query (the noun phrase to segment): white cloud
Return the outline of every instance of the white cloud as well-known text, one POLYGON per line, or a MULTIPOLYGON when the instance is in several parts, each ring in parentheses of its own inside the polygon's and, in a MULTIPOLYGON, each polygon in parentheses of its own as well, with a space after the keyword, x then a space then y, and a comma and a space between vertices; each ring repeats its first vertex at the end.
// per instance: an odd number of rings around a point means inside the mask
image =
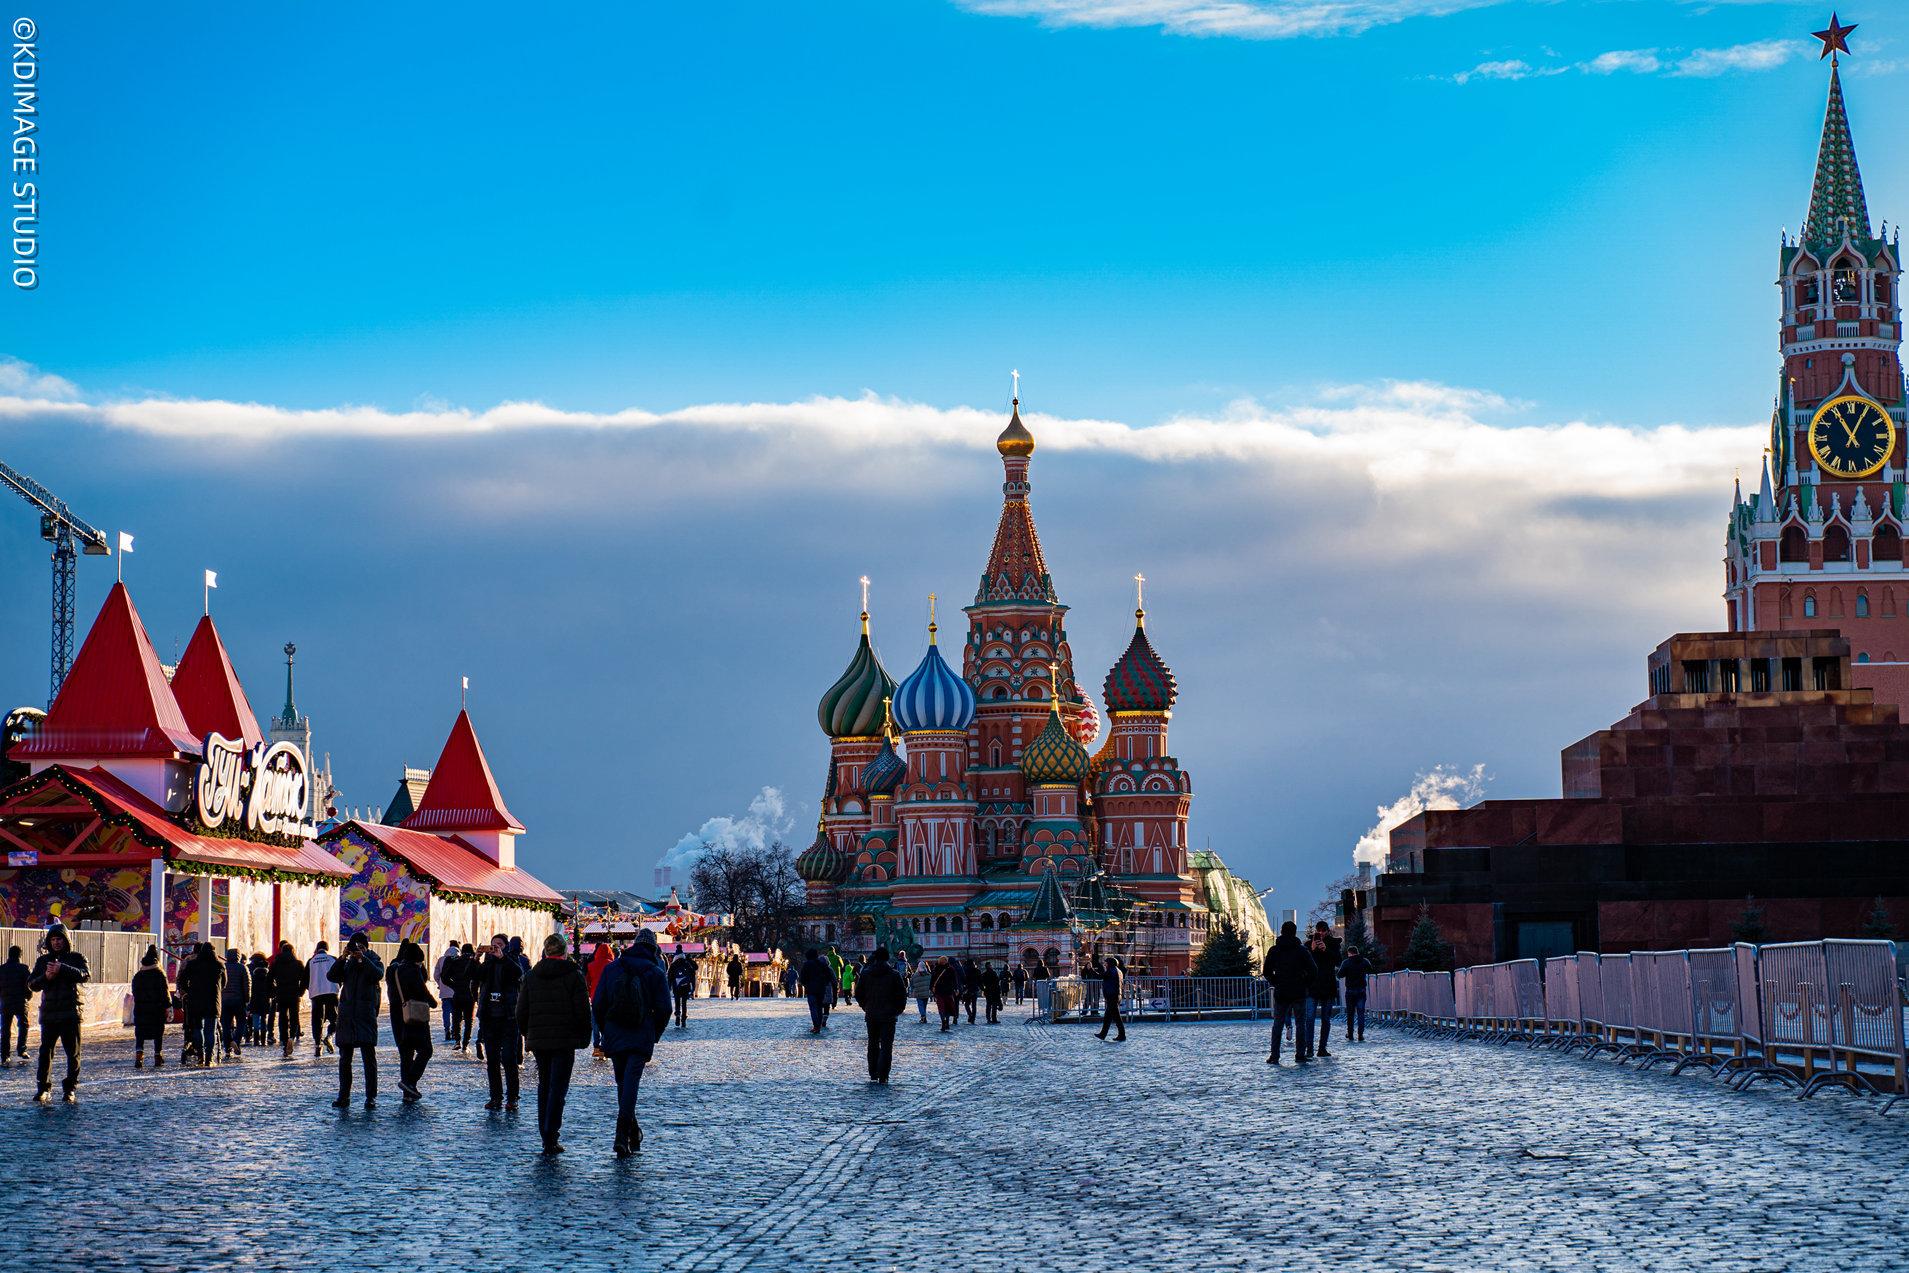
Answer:
POLYGON ((695 831, 686 834, 658 860, 656 881, 663 888, 673 883, 679 889, 685 888, 697 862, 712 849, 759 852, 775 840, 786 836, 791 826, 784 795, 778 788, 765 785, 751 801, 745 813, 738 816, 720 815, 709 818, 695 831))
POLYGON ((1379 870, 1383 868, 1390 851, 1391 831, 1424 811, 1463 808, 1482 799, 1488 780, 1483 763, 1462 771, 1441 765, 1418 775, 1408 791, 1392 803, 1376 807, 1377 821, 1358 839, 1353 852, 1354 865, 1370 864, 1379 870))
POLYGON ((14 395, 22 398, 55 401, 66 401, 78 397, 78 389, 74 384, 60 377, 42 372, 33 365, 11 357, 0 355, 0 395, 14 395))
POLYGON ((1154 27, 1175 35, 1264 39, 1351 34, 1420 17, 1433 17, 1498 6, 1507 0, 954 0, 959 7, 980 14, 1037 19, 1049 27, 1154 27))
POLYGON ((1653 49, 1613 49, 1577 62, 1553 61, 1535 64, 1523 59, 1488 60, 1452 76, 1453 81, 1462 85, 1476 79, 1513 81, 1570 74, 1609 76, 1618 74, 1661 75, 1680 78, 1713 78, 1734 73, 1767 71, 1808 53, 1807 44, 1791 39, 1774 39, 1724 47, 1677 51, 1653 49))
MULTIPOLYGON (((1216 412, 1182 414, 1152 423, 1026 413, 1042 449, 1106 454, 1165 464, 1218 461, 1285 469, 1329 470, 1362 477, 1381 493, 1410 491, 1429 483, 1503 486, 1512 474, 1525 496, 1552 498, 1594 493, 1605 499, 1650 498, 1721 490, 1733 465, 1758 454, 1758 426, 1670 423, 1644 428, 1579 421, 1527 423, 1517 419, 1531 410, 1488 392, 1423 382, 1327 386, 1302 401, 1273 404, 1243 398, 1216 412)), ((943 407, 867 392, 857 397, 815 397, 791 402, 709 403, 657 412, 634 407, 608 412, 569 411, 536 402, 510 402, 483 409, 426 404, 395 411, 363 404, 301 410, 262 403, 155 397, 93 400, 61 380, 18 362, 3 364, 18 385, 52 387, 40 392, 0 393, 0 424, 82 425, 215 445, 231 453, 313 438, 366 440, 445 439, 564 430, 601 434, 670 431, 680 436, 751 436, 785 453, 852 451, 873 457, 987 448, 1002 425, 1000 411, 963 406, 943 407)))

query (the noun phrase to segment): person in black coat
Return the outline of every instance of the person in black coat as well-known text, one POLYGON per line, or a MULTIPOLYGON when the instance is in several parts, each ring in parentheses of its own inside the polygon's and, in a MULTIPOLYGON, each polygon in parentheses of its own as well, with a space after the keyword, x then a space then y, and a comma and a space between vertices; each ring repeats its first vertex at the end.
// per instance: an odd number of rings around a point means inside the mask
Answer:
POLYGON ((981 988, 986 1007, 986 1019, 989 1024, 999 1024, 1004 998, 1001 975, 990 960, 983 968, 981 975, 981 988))
POLYGON ((615 1152, 620 1158, 639 1151, 643 1135, 634 1111, 642 1071, 652 1057, 656 1041, 664 1035, 671 1017, 671 996, 654 932, 643 928, 629 947, 602 972, 591 1006, 617 1079, 618 1111, 615 1152))
POLYGON ((867 1061, 871 1081, 887 1085, 892 1067, 894 1040, 897 1019, 905 1011, 908 997, 906 980, 890 965, 886 948, 878 946, 857 978, 856 997, 864 1014, 867 1037, 867 1061))
POLYGON ((1121 1013, 1120 1007, 1125 977, 1124 969, 1117 957, 1109 955, 1103 962, 1101 974, 1101 989, 1103 1005, 1103 1017, 1098 1037, 1103 1040, 1107 1039, 1109 1029, 1116 1029, 1118 1033, 1113 1042, 1125 1041, 1124 1018, 1121 1013))
POLYGON ((250 973, 236 948, 228 946, 225 957, 221 1004, 222 1060, 238 1059, 242 1053, 242 1046, 249 1032, 249 999, 251 991, 250 973))
POLYGON ((50 924, 42 941, 43 951, 36 960, 28 982, 29 991, 41 993, 40 1014, 41 1036, 38 1060, 38 1087, 35 1099, 43 1104, 51 1099, 50 1070, 54 1046, 59 1045, 65 1052, 67 1064, 62 1093, 67 1103, 75 1103, 80 1074, 81 987, 91 978, 86 958, 72 948, 66 927, 58 921, 50 924))
POLYGON ((275 1017, 273 1005, 272 982, 269 964, 263 952, 254 952, 249 963, 250 998, 248 1006, 251 1018, 251 1044, 263 1046, 270 1042, 275 1032, 275 1017))
POLYGON ((1012 973, 1012 978, 1015 990, 1017 1007, 1024 1002, 1025 994, 1029 979, 1027 969, 1024 964, 1015 964, 1012 973))
POLYGON ((1367 996, 1367 978, 1373 970, 1370 962, 1358 947, 1351 947, 1338 972, 1343 983, 1345 1007, 1345 1033, 1349 1041, 1364 1041, 1365 1007, 1367 996))
POLYGON ((10 1051, 24 1061, 27 1054, 28 1030, 29 970, 22 961, 23 952, 19 946, 9 946, 6 962, 0 965, 0 1069, 8 1066, 10 1051))
POLYGON ((1278 1065, 1285 1026, 1290 1021, 1296 1022, 1295 1060, 1302 1063, 1311 1061, 1312 1033, 1309 1009, 1311 989, 1317 972, 1313 957, 1298 937, 1296 923, 1287 920, 1263 964, 1263 978, 1273 987, 1274 1019, 1268 1064, 1278 1065))
POLYGON ((486 1110, 514 1110, 518 1103, 520 1086, 521 1040, 517 1025, 517 1003, 524 972, 516 957, 510 954, 506 937, 497 934, 479 968, 475 981, 478 1004, 479 1043, 487 1062, 490 1092, 486 1110))
POLYGON ((537 1064, 537 1093, 538 1123, 545 1155, 563 1153, 559 1137, 577 1051, 592 1042, 592 1014, 584 974, 568 956, 564 937, 554 933, 545 939, 542 957, 523 982, 518 999, 517 1017, 519 1029, 537 1064))
POLYGON ((981 988, 980 970, 973 958, 969 957, 962 961, 960 969, 961 983, 961 998, 966 1010, 968 1023, 975 1024, 978 1000, 981 988))
POLYGON ((212 1066, 212 1046, 213 1028, 220 1011, 224 971, 213 947, 208 941, 197 944, 193 956, 182 964, 178 976, 178 985, 184 1011, 185 1037, 181 1060, 184 1065, 187 1050, 195 1053, 200 1067, 212 1066))
POLYGON ((341 1110, 348 1107, 352 1084, 352 1052, 362 1051, 365 1080, 365 1108, 374 1107, 377 1089, 376 1047, 379 1030, 379 1008, 384 971, 381 959, 369 949, 368 940, 359 932, 347 941, 344 955, 327 970, 327 976, 338 989, 338 1020, 336 1036, 339 1062, 339 1094, 333 1105, 341 1110))
POLYGON ((680 949, 667 970, 674 1003, 676 1027, 680 1029, 687 1027, 687 1007, 695 989, 696 969, 689 956, 680 949))
POLYGON ((295 953, 291 942, 283 941, 270 965, 271 996, 284 1056, 288 1059, 292 1056, 301 1016, 300 1010, 307 987, 305 965, 295 953))
POLYGON ((152 1043, 155 1069, 163 1064, 163 1031, 172 1003, 172 987, 165 973, 159 966, 159 954, 156 945, 150 945, 141 960, 141 968, 134 974, 131 983, 135 1045, 135 1069, 143 1068, 145 1048, 148 1042, 152 1043))
POLYGON ((404 941, 386 975, 393 1033, 400 1059, 400 1089, 404 1103, 409 1104, 422 1099, 418 1084, 433 1054, 431 1038, 431 1014, 439 1005, 432 993, 423 950, 415 942, 404 941))
POLYGON ((456 1051, 465 1052, 470 1048, 476 1015, 477 979, 481 966, 473 945, 467 942, 462 945, 454 984, 456 988, 455 1008, 457 1029, 456 1051))
POLYGON ((835 992, 836 980, 831 968, 815 949, 809 948, 806 953, 799 974, 799 981, 806 995, 812 1022, 811 1034, 819 1034, 826 1022, 831 998, 835 992))
POLYGON ((1316 970, 1309 996, 1313 1013, 1318 1023, 1318 1036, 1315 1056, 1330 1057, 1328 1046, 1330 1023, 1339 995, 1337 975, 1341 946, 1324 921, 1319 921, 1309 944, 1309 952, 1314 959, 1316 970))

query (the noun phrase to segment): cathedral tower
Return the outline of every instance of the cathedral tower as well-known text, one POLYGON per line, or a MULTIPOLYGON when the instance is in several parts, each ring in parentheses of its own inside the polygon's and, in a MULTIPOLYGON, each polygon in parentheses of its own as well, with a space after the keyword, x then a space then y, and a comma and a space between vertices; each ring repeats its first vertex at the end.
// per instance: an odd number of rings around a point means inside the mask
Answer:
MULTIPOLYGON (((1905 488, 1904 385, 1901 363, 1900 242, 1872 229, 1838 67, 1851 29, 1835 22, 1817 35, 1831 64, 1827 104, 1808 209, 1800 235, 1781 241, 1779 264, 1781 373, 1768 446, 1755 495, 1736 494, 1727 531, 1725 597, 1731 631, 1833 628, 1850 637, 1855 686, 1874 688, 1880 701, 1909 705, 1909 577, 1904 568, 1903 528, 1905 488)), ((1807 687, 1745 685, 1744 691, 1807 687)))

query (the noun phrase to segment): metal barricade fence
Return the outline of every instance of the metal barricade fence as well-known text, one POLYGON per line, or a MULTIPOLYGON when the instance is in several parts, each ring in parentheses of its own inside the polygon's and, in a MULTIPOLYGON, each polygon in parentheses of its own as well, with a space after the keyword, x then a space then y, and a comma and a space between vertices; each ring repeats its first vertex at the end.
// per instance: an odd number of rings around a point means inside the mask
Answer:
POLYGON ((1600 1045, 1628 1055, 1635 1048, 1636 1038, 1633 1010, 1633 990, 1631 958, 1628 954, 1600 955, 1598 965, 1603 1017, 1603 1035, 1600 1045))
POLYGON ((1595 952, 1580 952, 1573 957, 1577 965, 1577 979, 1581 1027, 1580 1041, 1585 1042, 1595 1049, 1602 1037, 1605 1025, 1599 961, 1601 957, 1595 952))
POLYGON ((1737 956, 1730 947, 1695 949, 1687 952, 1691 1003, 1691 1030, 1689 1051, 1672 1072, 1678 1072, 1692 1064, 1704 1064, 1716 1072, 1738 1063, 1744 1052, 1740 1023, 1737 978, 1737 956))
POLYGON ((1567 1044, 1576 1040, 1582 1029, 1577 955, 1550 957, 1544 962, 1543 995, 1546 1037, 1552 1042, 1567 1044))
POLYGON ((1905 1047, 1901 989, 1897 980, 1894 944, 1888 941, 1833 939, 1822 942, 1826 981, 1835 994, 1830 1022, 1832 1044, 1831 1071, 1822 1081, 1841 1081, 1858 1090, 1892 1093, 1891 1105, 1905 1093, 1905 1047))
POLYGON ((1692 1006, 1687 951, 1633 951, 1632 956, 1633 1010, 1645 1069, 1658 1060, 1681 1060, 1692 1046, 1692 1006))
POLYGON ((1826 988, 1827 972, 1821 942, 1768 944, 1759 948, 1762 1011, 1766 1036, 1766 1063, 1796 1076, 1809 1091, 1817 1073, 1830 1063, 1831 997, 1826 988))

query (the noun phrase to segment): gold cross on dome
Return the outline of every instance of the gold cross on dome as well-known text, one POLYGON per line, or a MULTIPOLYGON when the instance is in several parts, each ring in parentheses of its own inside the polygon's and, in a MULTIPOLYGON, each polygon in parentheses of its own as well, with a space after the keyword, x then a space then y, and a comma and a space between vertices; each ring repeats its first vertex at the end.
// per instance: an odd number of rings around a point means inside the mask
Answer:
POLYGON ((1136 584, 1136 602, 1137 608, 1144 609, 1144 584, 1146 580, 1144 574, 1137 573, 1133 578, 1136 584))
POLYGON ((1016 370, 1011 371, 1011 375, 1013 384, 1013 398, 1018 403, 1019 392, 1018 385, 1020 373, 1016 370))
POLYGON ((861 610, 865 615, 868 610, 870 580, 868 576, 862 575, 859 580, 861 588, 861 610))

